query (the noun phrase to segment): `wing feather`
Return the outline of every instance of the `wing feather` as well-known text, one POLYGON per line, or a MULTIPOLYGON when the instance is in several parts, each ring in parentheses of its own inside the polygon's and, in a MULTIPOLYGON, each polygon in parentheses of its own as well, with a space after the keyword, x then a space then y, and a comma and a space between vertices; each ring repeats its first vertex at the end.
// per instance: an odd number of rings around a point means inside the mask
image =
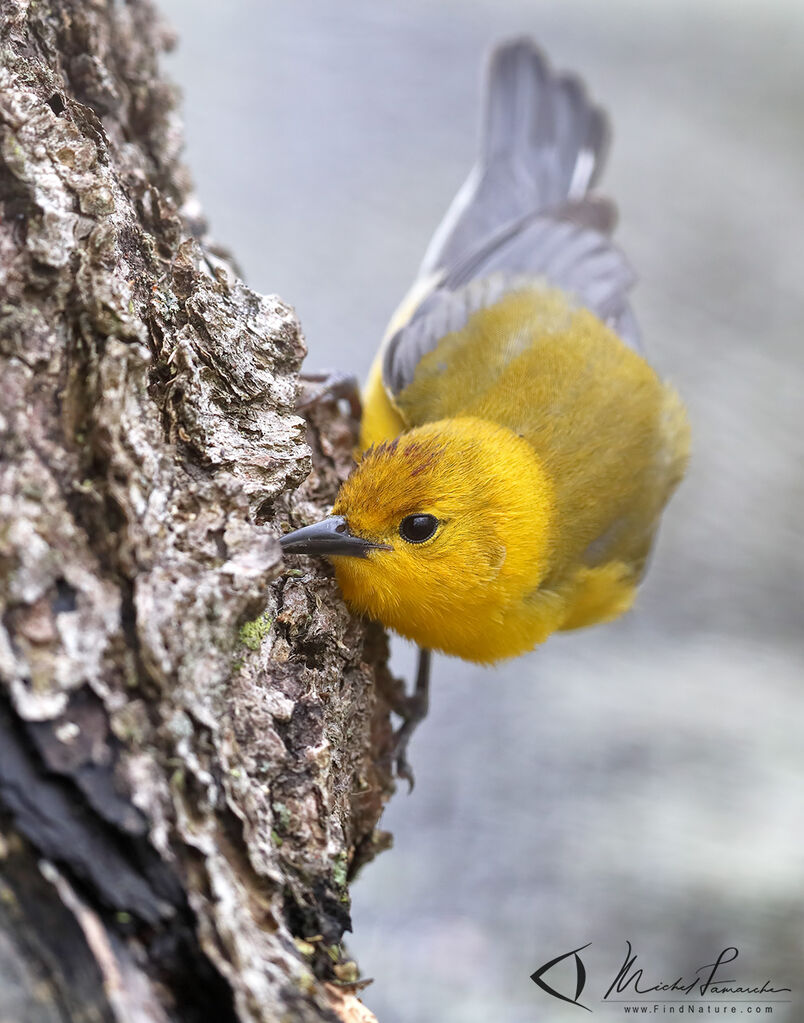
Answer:
POLYGON ((426 253, 418 278, 433 283, 419 303, 411 305, 404 323, 395 322, 382 356, 383 383, 392 397, 410 383, 420 360, 447 334, 463 328, 473 313, 498 301, 511 291, 542 284, 561 289, 608 324, 632 347, 639 350, 639 334, 626 296, 635 278, 624 256, 609 238, 617 216, 612 202, 589 192, 601 173, 608 145, 609 127, 605 113, 590 101, 583 83, 576 76, 554 72, 531 40, 518 39, 496 48, 489 63, 478 161, 447 212, 426 253))

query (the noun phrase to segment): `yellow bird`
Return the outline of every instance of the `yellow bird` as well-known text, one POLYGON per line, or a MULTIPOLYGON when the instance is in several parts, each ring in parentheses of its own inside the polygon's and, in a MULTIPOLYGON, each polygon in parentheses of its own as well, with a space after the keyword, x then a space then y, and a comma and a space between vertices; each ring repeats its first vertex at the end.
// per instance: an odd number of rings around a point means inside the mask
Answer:
POLYGON ((591 102, 578 77, 555 73, 529 39, 499 45, 489 61, 479 158, 430 243, 416 282, 391 322, 364 389, 359 463, 343 485, 328 519, 283 536, 283 552, 330 556, 342 594, 352 608, 417 642, 422 652, 416 690, 405 706, 396 751, 398 773, 412 780, 404 750, 411 731, 426 711, 430 649, 487 664, 527 652, 554 632, 613 620, 631 607, 665 504, 685 471, 690 434, 682 402, 645 360, 628 297, 634 274, 610 238, 616 217, 615 205, 591 191, 603 167, 609 133, 606 114, 591 102))

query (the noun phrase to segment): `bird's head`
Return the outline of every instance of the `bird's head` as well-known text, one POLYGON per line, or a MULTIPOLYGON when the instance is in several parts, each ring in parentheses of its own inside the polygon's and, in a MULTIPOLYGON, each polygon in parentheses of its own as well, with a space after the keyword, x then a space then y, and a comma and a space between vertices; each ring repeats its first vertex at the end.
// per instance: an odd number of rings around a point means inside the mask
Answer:
POLYGON ((457 652, 461 642, 448 637, 481 628, 480 615, 487 622, 540 583, 549 560, 552 517, 552 486, 531 445, 510 430, 480 419, 467 417, 432 422, 368 450, 342 486, 329 518, 280 538, 284 554, 322 554, 331 557, 340 587, 350 606, 428 648, 457 652))

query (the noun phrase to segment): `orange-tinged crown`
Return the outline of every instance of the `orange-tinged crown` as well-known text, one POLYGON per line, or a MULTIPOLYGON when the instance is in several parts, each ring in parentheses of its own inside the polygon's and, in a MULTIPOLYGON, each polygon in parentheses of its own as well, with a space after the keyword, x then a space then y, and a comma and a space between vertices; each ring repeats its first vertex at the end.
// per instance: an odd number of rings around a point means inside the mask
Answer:
MULTIPOLYGON (((398 439, 370 448, 342 487, 332 512, 346 518, 351 534, 389 546, 391 550, 376 550, 364 558, 332 557, 339 583, 351 605, 428 648, 453 649, 467 645, 459 634, 481 615, 492 615, 537 587, 548 566, 551 541, 552 488, 531 445, 508 429, 481 419, 466 417, 433 422, 413 429, 398 439), (427 514, 438 520, 438 530, 424 542, 409 543, 400 532, 400 525, 408 515, 427 514)), ((470 642, 478 641, 476 628, 470 642)))

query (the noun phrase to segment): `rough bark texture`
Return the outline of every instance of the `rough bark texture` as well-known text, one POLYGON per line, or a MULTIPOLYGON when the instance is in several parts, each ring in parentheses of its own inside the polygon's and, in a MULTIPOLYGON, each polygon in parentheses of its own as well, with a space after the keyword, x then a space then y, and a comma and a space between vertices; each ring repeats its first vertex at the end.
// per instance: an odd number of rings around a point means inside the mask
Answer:
POLYGON ((304 524, 325 509, 350 462, 353 427, 331 404, 315 410, 309 432, 293 412, 304 345, 295 316, 279 299, 255 294, 240 281, 229 258, 209 246, 179 158, 181 139, 173 90, 159 78, 155 55, 171 41, 145 0, 2 0, 0 79, 0 752, 0 1021, 326 1020, 367 1018, 353 994, 357 972, 340 943, 349 923, 348 880, 385 841, 375 824, 393 785, 388 769, 390 680, 383 635, 350 617, 327 570, 311 565, 284 571, 275 537, 286 523, 304 524))

